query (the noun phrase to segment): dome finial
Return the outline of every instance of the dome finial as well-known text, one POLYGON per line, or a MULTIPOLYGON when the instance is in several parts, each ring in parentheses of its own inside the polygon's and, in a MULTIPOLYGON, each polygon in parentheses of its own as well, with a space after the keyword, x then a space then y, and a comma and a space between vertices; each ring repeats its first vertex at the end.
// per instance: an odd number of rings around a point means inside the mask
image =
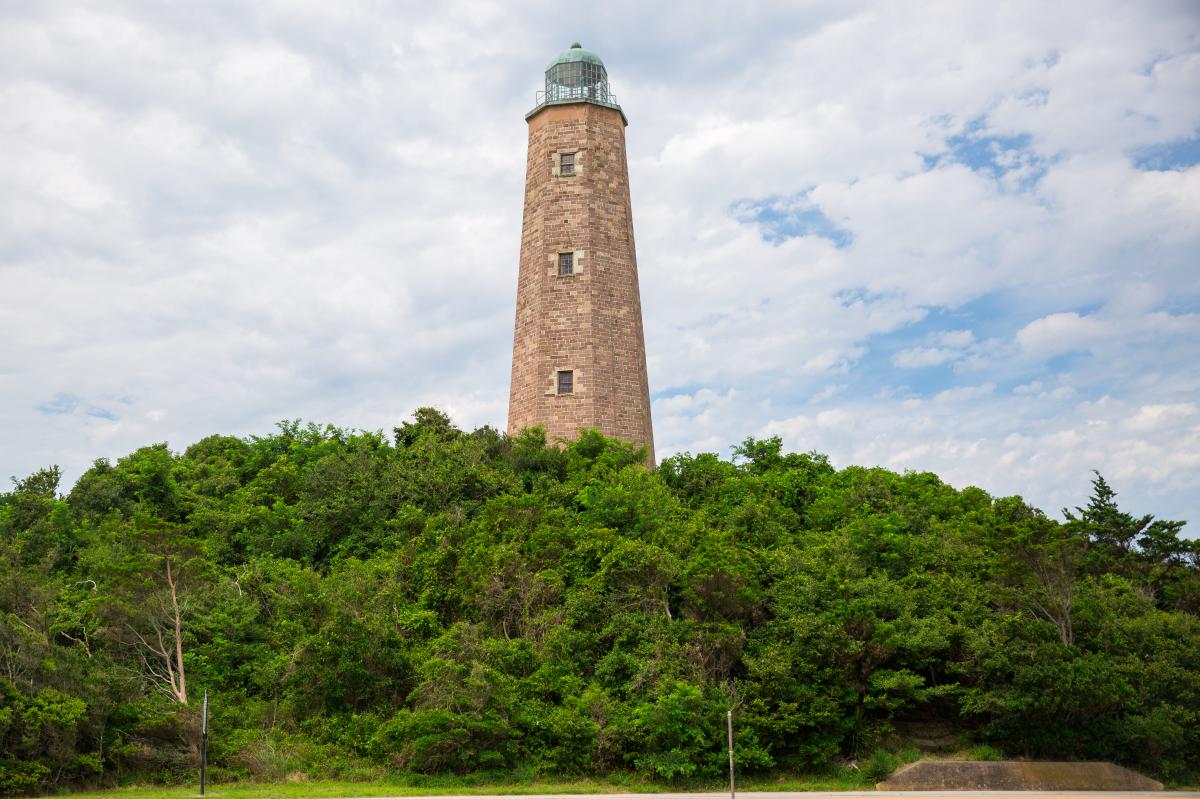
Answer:
POLYGON ((570 50, 571 49, 582 49, 582 46, 580 42, 576 41, 571 44, 570 50))

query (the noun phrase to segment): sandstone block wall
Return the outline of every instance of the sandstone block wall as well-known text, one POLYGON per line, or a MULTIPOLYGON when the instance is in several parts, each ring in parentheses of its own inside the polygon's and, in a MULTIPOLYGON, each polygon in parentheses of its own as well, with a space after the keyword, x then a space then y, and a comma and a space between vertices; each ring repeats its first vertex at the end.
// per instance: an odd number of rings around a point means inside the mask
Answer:
POLYGON ((653 464, 653 436, 622 115, 616 110, 583 102, 545 107, 529 119, 527 168, 508 425, 510 434, 534 425, 543 425, 551 437, 575 438, 582 427, 594 427, 613 437, 647 446, 653 464), (556 372, 566 369, 574 371, 574 393, 556 394, 556 372), (575 275, 559 276, 558 253, 575 253, 575 275), (576 153, 576 175, 559 175, 559 154, 576 153))

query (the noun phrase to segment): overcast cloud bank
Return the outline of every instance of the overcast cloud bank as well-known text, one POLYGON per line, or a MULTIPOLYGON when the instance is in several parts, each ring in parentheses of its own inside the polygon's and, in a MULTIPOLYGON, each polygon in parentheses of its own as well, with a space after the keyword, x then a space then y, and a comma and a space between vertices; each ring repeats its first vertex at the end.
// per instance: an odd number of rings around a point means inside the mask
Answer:
POLYGON ((658 451, 721 451, 747 435, 782 435, 789 448, 829 452, 834 462, 934 471, 953 484, 1024 496, 1049 512, 1085 501, 1091 469, 1103 471, 1128 509, 1200 522, 1200 8, 1189 2, 1054 4, 718 4, 680 19, 639 3, 614 3, 581 19, 532 4, 208 3, 177 7, 130 3, 0 6, 0 309, 0 468, 16 476, 59 462, 73 481, 96 456, 116 457, 156 440, 180 449, 209 433, 258 434, 285 417, 387 430, 423 403, 444 407, 461 426, 504 425, 523 189, 525 124, 546 61, 575 38, 603 55, 627 115, 631 175, 658 451))

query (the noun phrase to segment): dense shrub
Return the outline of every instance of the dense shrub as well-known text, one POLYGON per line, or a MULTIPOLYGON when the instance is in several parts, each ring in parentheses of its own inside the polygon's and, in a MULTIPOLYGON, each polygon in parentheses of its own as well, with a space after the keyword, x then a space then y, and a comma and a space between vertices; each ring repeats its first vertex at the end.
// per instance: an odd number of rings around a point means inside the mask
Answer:
POLYGON ((783 453, 778 439, 746 440, 729 462, 710 454, 673 456, 651 472, 636 449, 589 431, 568 448, 549 447, 538 429, 510 438, 487 428, 464 434, 437 411, 423 409, 391 436, 288 423, 264 438, 209 437, 179 455, 159 444, 93 467, 63 498, 57 469, 40 470, 0 496, 0 794, 132 779, 179 781, 196 760, 199 692, 212 697, 211 763, 218 778, 358 776, 384 770, 428 774, 505 770, 571 776, 633 771, 654 779, 695 783, 724 773, 725 711, 735 713, 735 753, 742 772, 819 768, 855 759, 874 780, 898 763, 885 750, 906 722, 948 724, 981 745, 978 753, 1117 760, 1176 780, 1200 773, 1200 548, 1179 536, 1181 524, 1125 515, 1100 476, 1090 501, 1059 524, 1015 497, 994 499, 979 488, 953 489, 930 474, 831 466, 823 455, 783 453))

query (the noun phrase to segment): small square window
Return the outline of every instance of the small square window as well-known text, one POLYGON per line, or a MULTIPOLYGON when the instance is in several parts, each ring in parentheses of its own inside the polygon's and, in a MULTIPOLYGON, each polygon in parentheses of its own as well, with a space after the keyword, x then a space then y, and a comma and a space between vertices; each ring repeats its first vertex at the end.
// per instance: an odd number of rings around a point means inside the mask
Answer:
POLYGON ((557 372, 557 394, 573 394, 573 371, 569 370, 561 370, 557 372))
POLYGON ((559 174, 562 176, 571 176, 575 174, 575 153, 562 153, 560 156, 560 165, 559 174))
POLYGON ((558 255, 559 276, 570 276, 574 274, 574 252, 565 252, 558 255))

